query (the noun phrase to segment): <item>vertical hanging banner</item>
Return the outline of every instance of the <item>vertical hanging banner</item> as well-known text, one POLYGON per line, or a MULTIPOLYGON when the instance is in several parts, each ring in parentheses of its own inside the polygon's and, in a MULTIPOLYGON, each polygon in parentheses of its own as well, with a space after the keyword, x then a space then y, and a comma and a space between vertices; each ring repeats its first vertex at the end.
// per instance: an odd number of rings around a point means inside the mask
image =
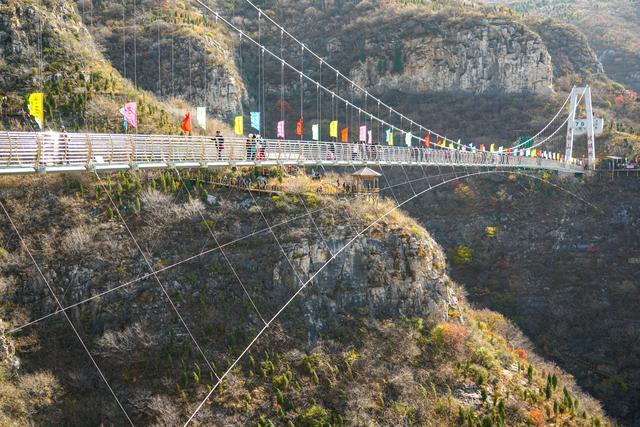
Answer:
POLYGON ((359 129, 359 142, 366 142, 367 140, 367 129, 366 125, 364 126, 360 126, 359 129))
POLYGON ((429 150, 431 141, 430 137, 430 134, 428 134, 425 136, 424 143, 424 147, 429 150))
POLYGON ((480 144, 479 148, 481 152, 484 152, 485 151, 485 147, 484 144, 480 144))
POLYGON ((261 119, 261 113, 259 112, 251 112, 250 115, 250 123, 252 128, 259 132, 261 131, 261 122, 260 117, 261 119))
POLYGON ((495 152, 495 144, 491 144, 490 147, 490 152, 493 152, 491 153, 495 152))
POLYGON ((297 123, 296 130, 296 135, 300 137, 304 136, 303 135, 303 130, 304 120, 301 116, 297 123))
POLYGON ((282 139, 286 138, 285 137, 285 121, 279 121, 277 124, 277 138, 282 139))
POLYGON ((337 138, 338 136, 338 121, 331 121, 330 124, 330 128, 329 133, 330 137, 337 138))
POLYGON ((181 129, 185 132, 190 133, 191 131, 191 119, 190 112, 187 112, 183 120, 181 125, 181 129))
POLYGON ((349 142, 348 131, 347 127, 341 130, 341 142, 349 142))
POLYGON ((243 124, 243 116, 236 116, 234 122, 234 133, 239 136, 242 136, 244 133, 243 124))
POLYGON ((44 112, 43 105, 44 95, 40 92, 35 93, 31 93, 28 98, 29 113, 36 121, 41 129, 43 129, 44 121, 44 112))
POLYGON ((367 142, 370 146, 373 142, 373 132, 374 131, 370 130, 368 132, 368 140, 367 142))
POLYGON ((206 111, 206 107, 197 107, 196 114, 196 119, 199 127, 203 129, 204 130, 206 130, 206 117, 207 119, 206 111))
POLYGON ((312 124, 312 139, 316 141, 319 141, 320 137, 319 132, 319 126, 318 124, 314 124, 313 126, 312 124))
POLYGON ((449 145, 449 149, 451 150, 455 150, 455 147, 452 141, 449 145))
POLYGON ((413 136, 411 132, 405 134, 405 144, 409 147, 413 146, 412 145, 412 140, 413 136))
POLYGON ((136 102, 130 102, 125 104, 124 109, 124 117, 127 123, 132 126, 132 127, 137 128, 137 106, 136 102))
POLYGON ((394 135, 391 129, 390 128, 386 130, 386 140, 388 144, 388 145, 393 146, 394 144, 394 135))

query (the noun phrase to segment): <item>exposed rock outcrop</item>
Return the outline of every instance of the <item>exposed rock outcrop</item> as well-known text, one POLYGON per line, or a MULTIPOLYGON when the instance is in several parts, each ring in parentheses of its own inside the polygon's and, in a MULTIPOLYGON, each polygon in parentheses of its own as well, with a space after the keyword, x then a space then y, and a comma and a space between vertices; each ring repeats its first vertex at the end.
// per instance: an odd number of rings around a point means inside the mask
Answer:
POLYGON ((394 90, 411 93, 438 91, 463 91, 481 93, 496 91, 513 92, 544 92, 550 90, 552 79, 552 69, 551 58, 544 44, 537 35, 524 26, 508 20, 473 17, 453 18, 440 15, 402 16, 389 22, 377 22, 372 27, 376 31, 362 31, 360 36, 367 59, 355 64, 351 71, 351 76, 364 87, 375 88, 376 93, 394 90))
POLYGON ((576 28, 572 26, 550 19, 539 21, 531 21, 526 24, 540 35, 552 58, 554 77, 570 76, 574 75, 588 77, 592 75, 604 73, 603 68, 595 53, 591 48, 587 37, 576 28))

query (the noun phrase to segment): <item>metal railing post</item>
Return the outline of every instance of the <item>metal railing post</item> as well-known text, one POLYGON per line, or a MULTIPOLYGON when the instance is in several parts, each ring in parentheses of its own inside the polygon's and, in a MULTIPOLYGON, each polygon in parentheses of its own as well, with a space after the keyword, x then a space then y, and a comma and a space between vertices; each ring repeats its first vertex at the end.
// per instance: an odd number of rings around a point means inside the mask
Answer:
POLYGON ((42 136, 40 133, 36 133, 36 150, 35 163, 34 167, 37 168, 43 163, 43 147, 42 136))
POLYGON ((85 133, 86 145, 86 168, 90 168, 92 164, 93 150, 91 139, 90 140, 89 134, 85 133))

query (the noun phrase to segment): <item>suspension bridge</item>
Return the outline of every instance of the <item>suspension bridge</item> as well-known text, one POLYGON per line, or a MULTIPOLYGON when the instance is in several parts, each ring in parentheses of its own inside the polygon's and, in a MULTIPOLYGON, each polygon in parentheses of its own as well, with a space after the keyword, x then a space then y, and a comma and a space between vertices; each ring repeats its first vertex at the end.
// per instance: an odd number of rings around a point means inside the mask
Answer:
MULTIPOLYGON (((589 88, 574 88, 554 117, 538 133, 524 141, 504 143, 498 149, 473 146, 439 134, 415 122, 371 94, 328 63, 252 3, 246 0, 258 13, 258 27, 265 18, 280 31, 280 55, 274 51, 201 1, 195 0, 205 15, 211 15, 237 32, 242 40, 258 48, 259 68, 259 84, 258 109, 265 118, 264 63, 269 56, 280 65, 282 82, 280 105, 284 105, 284 69, 294 72, 300 81, 300 125, 303 117, 305 84, 316 90, 316 127, 322 123, 323 92, 329 95, 331 113, 325 119, 337 124, 338 116, 343 117, 348 134, 360 130, 360 143, 338 142, 336 133, 331 141, 322 141, 315 131, 312 139, 286 140, 279 124, 284 124, 284 112, 280 111, 277 136, 270 138, 225 137, 223 141, 213 136, 195 136, 53 132, 0 132, 0 175, 67 173, 92 173, 135 246, 144 260, 149 272, 78 302, 66 305, 62 295, 60 299, 30 249, 2 198, 0 207, 58 307, 55 311, 13 328, 11 334, 62 313, 129 425, 134 424, 129 413, 134 410, 131 403, 123 400, 124 393, 111 384, 112 376, 103 370, 66 311, 150 278, 154 279, 195 347, 215 378, 208 391, 189 412, 185 425, 195 422, 201 409, 230 373, 283 312, 313 281, 323 270, 357 239, 393 212, 433 189, 467 178, 508 173, 541 180, 527 171, 544 170, 565 173, 583 173, 595 164, 594 130, 589 88), (113 171, 169 169, 180 175, 180 169, 277 166, 284 165, 354 168, 358 166, 376 166, 383 174, 386 167, 414 167, 425 175, 420 178, 407 181, 387 186, 396 202, 394 207, 373 220, 337 249, 328 248, 328 260, 306 278, 297 277, 297 289, 270 318, 261 313, 225 252, 225 248, 247 236, 222 244, 202 212, 197 213, 217 246, 160 269, 155 267, 140 244, 100 174, 113 171), (192 321, 174 302, 158 274, 213 251, 220 251, 261 322, 257 333, 224 372, 217 371, 211 359, 211 349, 201 346, 188 324, 192 321), (583 98, 587 104, 587 159, 576 159, 573 155, 576 111, 583 98), (286 36, 300 46, 301 63, 299 68, 283 57, 282 41, 286 36), (319 63, 319 75, 317 79, 304 71, 304 54, 319 63), (414 194, 403 201, 397 199, 392 187, 408 185, 414 194), (566 130, 566 143, 561 156, 557 146, 551 147, 554 136, 566 130), (425 172, 429 166, 452 167, 453 173, 430 176, 425 172), (335 77, 335 86, 329 87, 322 77, 323 68, 335 77), (343 81, 351 96, 338 92, 338 81, 343 81), (404 146, 393 145, 393 133, 403 138, 404 146), (422 189, 412 186, 421 179, 427 185, 422 189), (372 130, 377 129, 378 143, 372 143, 372 130), (360 92, 360 104, 356 103, 353 92, 360 92), (344 117, 338 112, 343 107, 344 117)), ((249 187, 247 191, 267 227, 250 235, 271 234, 287 262, 293 265, 273 230, 280 225, 269 223, 249 187)), ((300 198, 307 215, 313 223, 312 213, 300 198)), ((256 132, 267 126, 259 117, 256 132)), ((183 184, 190 200, 189 186, 183 184)))
POLYGON ((267 139, 226 138, 221 143, 214 137, 123 134, 56 133, 52 132, 36 133, 6 132, 0 134, 0 174, 61 173, 103 171, 187 168, 213 168, 291 165, 332 167, 369 165, 382 166, 479 166, 487 168, 532 169, 576 173, 584 172, 583 167, 576 163, 567 163, 545 158, 478 151, 414 148, 345 143, 267 139))

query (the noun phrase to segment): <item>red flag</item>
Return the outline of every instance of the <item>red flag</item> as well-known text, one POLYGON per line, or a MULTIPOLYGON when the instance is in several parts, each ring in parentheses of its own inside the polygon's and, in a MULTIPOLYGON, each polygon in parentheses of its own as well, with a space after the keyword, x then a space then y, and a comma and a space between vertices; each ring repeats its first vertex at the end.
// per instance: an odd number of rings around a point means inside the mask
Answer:
POLYGON ((348 130, 347 128, 343 128, 341 132, 341 141, 344 142, 348 142, 348 130))
POLYGON ((480 144, 480 151, 483 152, 485 151, 485 147, 484 144, 480 144))
POLYGON ((297 123, 296 134, 301 137, 303 136, 303 117, 300 117, 299 121, 297 123))
POLYGON ((430 134, 427 134, 425 138, 425 140, 424 145, 426 149, 429 149, 430 147, 430 134))
POLYGON ((182 122, 181 129, 185 132, 190 133, 191 131, 191 121, 190 112, 187 112, 182 122))
POLYGON ((506 151, 507 156, 510 156, 511 154, 511 149, 509 148, 507 148, 506 151))

